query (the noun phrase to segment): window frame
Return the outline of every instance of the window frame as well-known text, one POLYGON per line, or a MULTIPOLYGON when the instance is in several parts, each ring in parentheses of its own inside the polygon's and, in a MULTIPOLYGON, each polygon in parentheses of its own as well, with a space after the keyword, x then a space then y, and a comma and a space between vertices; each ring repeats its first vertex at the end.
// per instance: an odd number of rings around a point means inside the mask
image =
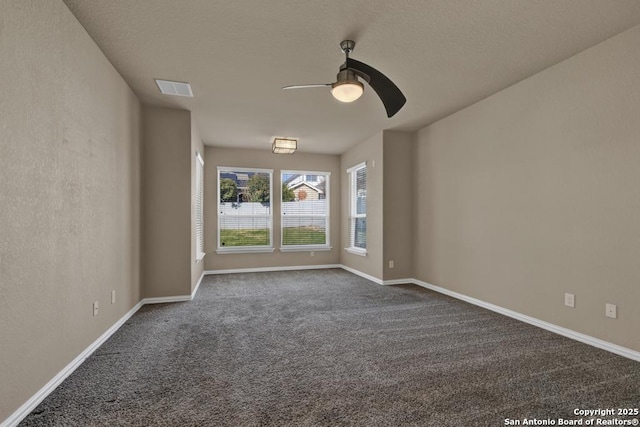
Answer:
POLYGON ((303 176, 303 181, 306 181, 306 177, 309 175, 319 176, 318 175, 326 176, 325 194, 326 206, 326 215, 298 215, 306 217, 316 217, 325 218, 325 244, 317 245, 310 244, 308 245, 284 245, 284 230, 283 223, 284 211, 282 208, 282 192, 279 198, 280 206, 280 246, 279 251, 284 252, 321 251, 328 251, 332 249, 330 242, 330 183, 331 173, 322 171, 280 170, 280 184, 279 188, 281 193, 284 182, 283 175, 287 174, 303 176))
MULTIPOLYGON (((350 253, 361 256, 367 256, 367 249, 355 246, 355 226, 352 226, 353 221, 359 218, 364 218, 366 223, 367 214, 366 211, 366 195, 365 198, 365 213, 363 214, 357 212, 357 177, 358 171, 365 169, 366 174, 367 162, 365 161, 349 168, 347 171, 349 183, 349 212, 348 223, 349 245, 345 250, 350 253)), ((365 192, 367 189, 368 183, 365 179, 365 192)))
POLYGON ((195 224, 195 242, 196 262, 200 262, 204 258, 206 254, 204 251, 204 161, 198 150, 194 153, 196 158, 195 175, 194 220, 195 224))
POLYGON ((273 241, 273 212, 274 200, 273 196, 274 192, 273 187, 273 169, 250 168, 244 167, 235 167, 217 166, 217 199, 216 203, 217 213, 217 245, 216 253, 221 254, 255 253, 274 252, 273 241), (244 216, 259 218, 268 218, 269 234, 269 245, 240 246, 221 246, 220 242, 221 234, 221 228, 220 224, 223 217, 220 213, 221 200, 220 199, 220 178, 221 172, 237 172, 260 173, 265 173, 269 175, 270 197, 269 215, 246 215, 244 216))

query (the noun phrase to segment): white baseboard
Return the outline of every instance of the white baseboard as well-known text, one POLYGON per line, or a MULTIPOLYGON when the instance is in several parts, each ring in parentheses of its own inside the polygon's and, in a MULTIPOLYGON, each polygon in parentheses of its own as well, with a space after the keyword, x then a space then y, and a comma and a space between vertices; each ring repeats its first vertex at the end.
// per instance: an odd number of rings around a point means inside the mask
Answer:
POLYGON ((141 301, 144 305, 151 304, 162 304, 166 303, 185 302, 190 301, 194 298, 190 295, 182 295, 178 296, 156 297, 145 298, 141 301))
POLYGON ((415 284, 414 279, 410 278, 406 278, 404 279, 403 279, 384 280, 382 284, 385 285, 391 285, 410 284, 415 284))
POLYGON ((326 265, 313 265, 293 266, 271 267, 246 268, 240 269, 207 270, 203 273, 207 275, 230 274, 241 273, 268 272, 283 271, 306 270, 321 269, 342 268, 343 266, 339 264, 330 264, 326 265))
POLYGON ((91 344, 65 367, 43 387, 17 410, 0 424, 0 427, 12 427, 16 426, 71 374, 97 349, 108 339, 132 316, 142 307, 143 303, 141 300, 128 312, 91 344))
POLYGON ((411 282, 417 285, 452 297, 472 304, 498 313, 552 332, 578 341, 610 352, 636 361, 640 361, 640 352, 615 344, 581 333, 543 321, 533 317, 526 315, 471 297, 440 287, 413 278, 411 282))
POLYGON ((204 270, 201 274, 200 278, 199 278, 197 283, 191 294, 191 299, 194 299, 204 278, 205 274, 204 270))
POLYGON ((153 297, 145 298, 141 301, 143 305, 150 304, 158 304, 179 302, 183 302, 190 301, 194 299, 196 294, 205 275, 205 272, 203 271, 194 289, 190 295, 169 296, 163 297, 153 297))
POLYGON ((361 272, 358 270, 352 268, 345 265, 341 265, 340 267, 345 270, 352 273, 369 280, 377 284, 382 285, 385 283, 382 280, 368 274, 361 272))

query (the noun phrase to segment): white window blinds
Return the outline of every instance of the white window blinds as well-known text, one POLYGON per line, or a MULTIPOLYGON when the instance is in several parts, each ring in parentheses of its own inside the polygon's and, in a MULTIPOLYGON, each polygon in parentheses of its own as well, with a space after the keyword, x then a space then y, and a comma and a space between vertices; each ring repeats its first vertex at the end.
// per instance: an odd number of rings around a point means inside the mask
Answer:
POLYGON ((200 154, 196 151, 195 184, 195 204, 194 208, 196 243, 196 261, 199 261, 203 259, 205 255, 204 248, 204 218, 203 214, 204 188, 204 162, 200 154))
POLYGON ((348 170, 350 183, 350 212, 349 221, 350 243, 350 249, 365 252, 367 247, 366 222, 367 173, 366 167, 366 163, 362 163, 348 170))

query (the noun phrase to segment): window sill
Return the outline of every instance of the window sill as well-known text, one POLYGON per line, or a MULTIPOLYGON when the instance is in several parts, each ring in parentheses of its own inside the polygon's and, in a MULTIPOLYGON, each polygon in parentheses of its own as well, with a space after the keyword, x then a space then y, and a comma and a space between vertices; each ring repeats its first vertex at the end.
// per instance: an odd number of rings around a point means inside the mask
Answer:
POLYGON ((357 248, 349 247, 350 248, 345 248, 345 252, 346 251, 352 254, 365 257, 367 254, 367 253, 366 249, 357 248))
POLYGON ((206 254, 207 253, 199 253, 196 258, 196 263, 197 263, 201 262, 204 258, 206 254))
POLYGON ((269 248, 245 248, 239 247, 237 248, 220 248, 216 250, 216 254, 233 254, 254 253, 272 253, 275 249, 271 247, 269 248))
POLYGON ((279 247, 280 252, 295 252, 324 251, 328 251, 332 250, 332 246, 320 245, 322 246, 306 245, 292 246, 279 247))

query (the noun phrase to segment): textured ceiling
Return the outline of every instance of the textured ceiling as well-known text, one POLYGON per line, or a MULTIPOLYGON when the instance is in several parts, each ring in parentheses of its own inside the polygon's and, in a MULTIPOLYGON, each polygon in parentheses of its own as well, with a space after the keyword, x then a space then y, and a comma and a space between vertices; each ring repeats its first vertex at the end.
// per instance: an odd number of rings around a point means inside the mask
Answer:
POLYGON ((181 108, 192 111, 205 145, 269 149, 272 136, 299 137, 299 151, 337 154, 382 129, 415 130, 448 115, 640 23, 640 0, 352 0, 346 1, 260 0, 63 0, 144 104, 181 108), (352 57, 381 70, 401 88, 408 100, 404 108, 389 120, 377 95, 366 84, 364 97, 349 105, 334 100, 327 89, 281 90, 284 85, 332 82, 344 58, 337 44, 347 37, 358 43, 352 57), (152 79, 159 78, 191 82, 194 99, 162 96, 152 79))

